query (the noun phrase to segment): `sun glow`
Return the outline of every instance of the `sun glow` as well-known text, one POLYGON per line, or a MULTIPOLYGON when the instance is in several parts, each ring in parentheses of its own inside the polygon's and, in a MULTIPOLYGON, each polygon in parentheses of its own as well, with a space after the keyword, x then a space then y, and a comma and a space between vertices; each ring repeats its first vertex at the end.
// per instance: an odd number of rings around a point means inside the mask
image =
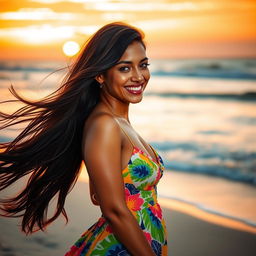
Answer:
POLYGON ((73 41, 67 41, 63 46, 63 51, 65 55, 70 57, 76 55, 80 49, 80 48, 79 44, 73 41))
POLYGON ((75 19, 75 15, 71 13, 58 13, 49 8, 22 8, 17 11, 13 12, 6 12, 0 13, 0 20, 49 20, 71 20, 75 19))
POLYGON ((38 26, 35 25, 26 27, 18 28, 20 27, 12 28, 8 28, 0 29, 0 37, 3 36, 1 37, 9 38, 25 42, 31 44, 42 44, 57 41, 66 40, 74 36, 74 28, 70 26, 67 26, 55 27, 49 24, 44 24, 46 25, 38 26))
POLYGON ((118 21, 126 22, 141 29, 145 32, 149 53, 158 58, 187 57, 234 56, 255 56, 256 24, 256 0, 221 1, 217 0, 185 0, 181 1, 153 0, 23 0, 21 1, 4 1, 7 3, 1 6, 0 19, 1 24, 0 31, 0 58, 34 58, 47 58, 40 49, 46 47, 48 52, 51 48, 51 58, 62 58, 74 53, 63 53, 63 43, 72 40, 77 42, 81 45, 84 42, 101 27, 109 22, 118 21))

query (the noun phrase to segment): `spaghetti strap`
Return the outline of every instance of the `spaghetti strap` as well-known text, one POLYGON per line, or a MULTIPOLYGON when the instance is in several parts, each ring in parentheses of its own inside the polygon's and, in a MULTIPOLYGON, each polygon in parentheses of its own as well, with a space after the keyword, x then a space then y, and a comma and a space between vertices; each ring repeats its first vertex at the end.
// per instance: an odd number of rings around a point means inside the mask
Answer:
POLYGON ((125 133, 125 131, 120 124, 120 122, 115 118, 114 118, 117 123, 122 131, 126 136, 130 142, 133 146, 134 147, 136 147, 133 142, 129 135, 128 135, 126 131, 125 133))
MULTIPOLYGON (((128 134, 129 130, 125 131, 125 123, 122 123, 122 119, 114 118, 120 128, 120 133, 123 132, 130 142, 133 146, 133 151, 129 154, 130 158, 127 162, 126 166, 122 169, 120 164, 120 175, 123 181, 122 185, 125 193, 125 204, 134 217, 145 237, 146 238, 150 237, 150 245, 155 256, 167 256, 167 234, 165 221, 163 217, 161 208, 157 200, 157 185, 163 174, 164 166, 160 156, 155 160, 146 152, 134 146, 132 139, 128 134)), ((131 255, 127 250, 125 246, 121 243, 113 232, 106 218, 102 215, 90 228, 85 231, 65 255, 66 256, 99 255, 131 255)))

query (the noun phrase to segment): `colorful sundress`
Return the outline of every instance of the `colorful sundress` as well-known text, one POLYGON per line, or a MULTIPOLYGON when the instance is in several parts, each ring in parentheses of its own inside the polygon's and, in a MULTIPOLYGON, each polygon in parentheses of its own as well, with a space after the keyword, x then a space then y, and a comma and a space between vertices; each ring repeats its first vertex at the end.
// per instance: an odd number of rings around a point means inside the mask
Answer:
MULTIPOLYGON (((133 150, 132 155, 126 168, 122 172, 124 182, 126 202, 129 209, 139 224, 153 250, 157 256, 167 256, 167 236, 165 223, 162 214, 161 208, 157 201, 157 190, 156 186, 163 174, 164 167, 162 159, 158 153, 151 147, 155 154, 157 161, 155 161, 152 157, 133 145, 133 150)), ((87 255, 96 256, 126 256, 130 255, 124 245, 119 242, 113 233, 106 219, 102 216, 98 221, 87 230, 65 255, 66 256, 83 256, 87 255)))

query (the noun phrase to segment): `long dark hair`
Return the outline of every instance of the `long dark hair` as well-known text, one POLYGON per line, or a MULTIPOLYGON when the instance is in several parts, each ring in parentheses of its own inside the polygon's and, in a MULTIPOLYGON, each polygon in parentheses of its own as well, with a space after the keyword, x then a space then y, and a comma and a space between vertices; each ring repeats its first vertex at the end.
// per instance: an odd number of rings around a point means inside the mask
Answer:
POLYGON ((28 234, 44 228, 51 223, 61 214, 68 220, 64 207, 66 197, 76 183, 82 161, 81 141, 84 123, 100 99, 100 90, 98 82, 94 79, 97 75, 101 74, 116 64, 130 43, 135 40, 139 41, 145 46, 143 42, 143 33, 139 30, 124 23, 119 22, 106 25, 96 32, 88 41, 60 87, 54 92, 42 100, 32 101, 25 99, 18 94, 11 85, 10 91, 18 99, 14 100, 26 105, 11 114, 0 112, 0 130, 14 125, 28 122, 26 127, 13 141, 0 144, 0 190, 3 190, 24 176, 30 174, 28 181, 25 187, 17 196, 0 200, 2 216, 13 217, 22 217, 22 231, 28 234), (47 213, 49 203, 56 195, 58 199, 55 212, 52 217, 48 218, 47 213))

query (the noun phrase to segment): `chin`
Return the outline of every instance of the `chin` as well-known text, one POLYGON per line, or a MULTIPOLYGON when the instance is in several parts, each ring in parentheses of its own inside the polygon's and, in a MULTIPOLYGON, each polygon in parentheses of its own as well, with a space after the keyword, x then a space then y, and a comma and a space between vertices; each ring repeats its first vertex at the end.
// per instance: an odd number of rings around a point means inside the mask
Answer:
POLYGON ((130 103, 134 104, 139 103, 142 101, 143 97, 140 97, 142 98, 130 100, 130 103))

